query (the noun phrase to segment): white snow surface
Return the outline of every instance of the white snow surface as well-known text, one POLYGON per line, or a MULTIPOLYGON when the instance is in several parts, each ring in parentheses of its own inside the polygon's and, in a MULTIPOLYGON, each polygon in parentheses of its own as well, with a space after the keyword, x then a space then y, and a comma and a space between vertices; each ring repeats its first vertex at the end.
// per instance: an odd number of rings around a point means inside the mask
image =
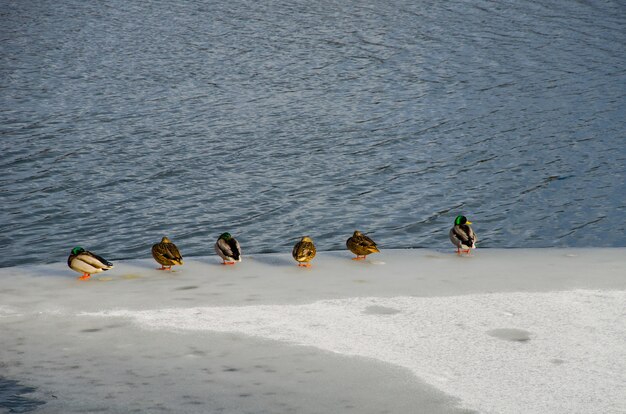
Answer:
POLYGON ((626 318, 626 291, 575 290, 562 292, 532 293, 499 293, 429 298, 403 297, 380 298, 372 297, 325 300, 303 305, 281 305, 175 308, 138 311, 118 310, 82 314, 94 317, 125 317, 148 329, 236 332, 301 345, 311 346, 342 354, 373 358, 410 369, 416 376, 461 399, 464 406, 486 413, 519 413, 522 406, 525 413, 626 413, 626 318), (526 333, 518 338, 513 334, 526 333))
POLYGON ((609 249, 479 249, 469 257, 431 250, 385 250, 363 262, 352 261, 348 252, 319 252, 310 269, 298 268, 288 254, 245 255, 242 264, 222 266, 218 257, 185 258, 185 265, 168 272, 157 271, 151 259, 117 261, 110 271, 81 283, 62 260, 55 264, 0 268, 0 386, 3 377, 37 389, 29 398, 45 402, 36 411, 46 413, 103 412, 108 413, 145 412, 317 413, 322 412, 396 413, 417 412, 456 414, 474 410, 480 413, 626 413, 626 248, 609 249))

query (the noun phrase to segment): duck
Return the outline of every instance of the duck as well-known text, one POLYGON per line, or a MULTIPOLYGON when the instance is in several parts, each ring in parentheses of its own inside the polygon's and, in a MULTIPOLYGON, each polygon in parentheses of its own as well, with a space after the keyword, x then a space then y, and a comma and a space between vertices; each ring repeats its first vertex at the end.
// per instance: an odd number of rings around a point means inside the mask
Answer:
POLYGON ((357 230, 346 242, 347 248, 357 256, 351 260, 364 260, 366 256, 372 253, 378 253, 379 251, 375 242, 370 238, 357 230))
POLYGON ((92 274, 100 273, 113 268, 113 264, 101 257, 79 246, 72 249, 67 262, 69 267, 73 270, 79 273, 84 273, 79 278, 79 280, 86 280, 90 278, 92 274))
POLYGON ((152 255, 157 262, 162 266, 156 270, 171 270, 173 265, 182 265, 183 261, 182 257, 176 245, 167 237, 163 237, 160 242, 153 245, 152 248, 152 255))
POLYGON ((450 230, 449 235, 451 241, 457 248, 457 254, 461 254, 461 252, 469 254, 471 249, 475 249, 476 247, 477 236, 476 235, 470 226, 473 222, 468 221, 465 216, 460 215, 455 218, 454 227, 450 230))
POLYGON ((310 261, 315 257, 316 253, 316 249, 311 238, 307 236, 303 236, 299 242, 297 242, 293 249, 292 254, 293 258, 298 262, 298 266, 305 267, 311 267, 310 261))
POLYGON ((215 245, 215 251, 223 260, 223 265, 233 265, 237 262, 241 262, 242 258, 242 254, 240 244, 230 233, 226 232, 220 235, 215 245))

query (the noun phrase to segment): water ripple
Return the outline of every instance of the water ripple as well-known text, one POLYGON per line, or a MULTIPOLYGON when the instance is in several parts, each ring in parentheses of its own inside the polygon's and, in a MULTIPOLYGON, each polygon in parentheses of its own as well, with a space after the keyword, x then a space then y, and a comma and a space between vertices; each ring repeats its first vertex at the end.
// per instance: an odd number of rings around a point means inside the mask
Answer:
POLYGON ((488 1, 410 2, 401 0, 388 3, 276 2, 269 4, 240 1, 218 4, 202 2, 7 2, 0 17, 0 161, 1 239, 7 253, 0 259, 0 266, 64 260, 70 248, 79 243, 112 258, 147 257, 150 245, 167 233, 187 255, 211 255, 213 241, 224 230, 236 234, 247 252, 286 251, 303 233, 313 236, 321 250, 343 248, 345 239, 356 227, 374 236, 383 247, 448 247, 447 232, 455 215, 463 213, 473 219, 483 247, 625 246, 626 156, 622 141, 625 128, 624 9, 622 2, 572 2, 488 1))

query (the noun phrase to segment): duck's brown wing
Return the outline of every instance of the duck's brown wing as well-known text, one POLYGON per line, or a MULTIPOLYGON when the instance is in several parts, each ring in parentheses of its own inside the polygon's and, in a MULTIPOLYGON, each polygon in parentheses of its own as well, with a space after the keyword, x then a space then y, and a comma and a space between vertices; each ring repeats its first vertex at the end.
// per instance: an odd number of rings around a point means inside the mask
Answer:
POLYGON ((316 254, 316 249, 313 243, 304 241, 299 241, 294 247, 292 254, 295 260, 299 262, 312 260, 316 254))
POLYGON ((468 226, 456 225, 455 225, 452 230, 454 234, 459 240, 465 244, 469 241, 469 236, 465 228, 463 228, 468 226))
POLYGON ((376 244, 373 240, 368 237, 364 235, 354 236, 348 239, 347 244, 348 249, 354 253, 358 255, 363 255, 379 251, 376 244))
POLYGON ((182 256, 179 250, 175 244, 173 243, 167 243, 167 252, 168 256, 166 257, 170 257, 174 260, 179 261, 177 262, 182 262, 182 256))
POLYGON ((455 225, 451 231, 450 237, 454 244, 460 247, 454 240, 453 236, 463 245, 472 247, 476 241, 476 237, 473 231, 470 226, 466 225, 455 225))
POLYGON ((469 230, 469 235, 474 245, 478 240, 478 239, 475 233, 471 227, 469 226, 467 226, 469 230))
POLYGON ((215 245, 217 253, 224 259, 234 259, 234 254, 233 250, 231 246, 228 242, 223 239, 219 238, 215 245))
POLYGON ((153 256, 158 263, 164 265, 170 265, 175 264, 182 263, 182 257, 177 247, 172 243, 165 243, 161 242, 156 244, 152 246, 152 252, 153 256))
POLYGON ((228 242, 228 244, 232 253, 232 257, 236 260, 240 260, 241 254, 241 248, 239 243, 233 236, 228 242))
POLYGON ((360 238, 359 243, 360 245, 369 250, 377 252, 378 251, 377 244, 370 238, 368 236, 362 235, 360 238))

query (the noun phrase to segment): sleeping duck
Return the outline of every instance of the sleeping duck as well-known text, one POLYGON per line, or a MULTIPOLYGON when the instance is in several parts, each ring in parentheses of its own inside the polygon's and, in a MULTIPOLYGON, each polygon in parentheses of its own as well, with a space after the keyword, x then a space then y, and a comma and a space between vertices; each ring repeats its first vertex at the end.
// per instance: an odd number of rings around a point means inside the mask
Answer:
POLYGON ((182 257, 176 245, 170 241, 167 237, 163 237, 160 243, 157 243, 152 246, 152 254, 154 258, 162 267, 157 270, 171 270, 172 265, 182 265, 183 263, 182 257))
POLYGON ((68 258, 68 266, 73 270, 84 274, 78 278, 81 280, 86 280, 90 278, 91 274, 100 273, 112 268, 113 264, 101 257, 91 252, 87 251, 79 246, 73 248, 68 258))
POLYGON ((348 239, 346 243, 347 247, 350 251, 356 255, 356 258, 353 258, 353 260, 361 260, 365 259, 368 254, 380 252, 376 244, 373 240, 359 232, 360 231, 355 231, 353 235, 348 239))
POLYGON ((298 262, 298 266, 309 267, 311 266, 310 261, 315 257, 316 253, 316 249, 311 238, 306 236, 301 238, 301 240, 293 247, 292 255, 297 262, 298 262))
POLYGON ((220 235, 215 245, 215 251, 223 260, 223 265, 232 265, 236 262, 241 262, 242 258, 242 254, 239 242, 229 233, 226 232, 220 235))
POLYGON ((457 248, 457 255, 462 252, 469 254, 471 249, 476 248, 476 244, 477 238, 474 232, 470 226, 471 222, 464 216, 457 216, 453 228, 450 230, 449 235, 451 241, 457 248))

